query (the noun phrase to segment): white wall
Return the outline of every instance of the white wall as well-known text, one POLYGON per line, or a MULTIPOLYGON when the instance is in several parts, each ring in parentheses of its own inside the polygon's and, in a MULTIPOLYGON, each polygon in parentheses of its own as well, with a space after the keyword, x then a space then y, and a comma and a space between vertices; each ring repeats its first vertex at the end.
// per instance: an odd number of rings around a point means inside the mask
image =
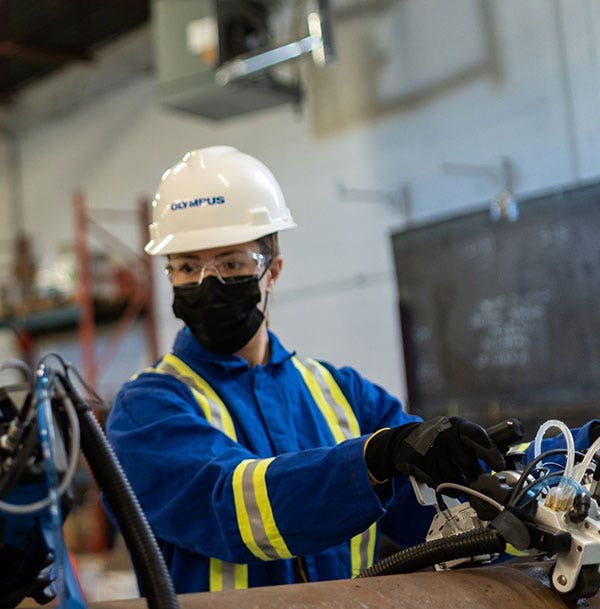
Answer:
MULTIPOLYGON (((516 169, 518 194, 600 175, 600 5, 593 0, 483 0, 492 17, 495 54, 489 67, 414 99, 390 92, 390 57, 384 83, 371 79, 393 101, 373 112, 373 99, 347 121, 316 134, 315 125, 323 124, 322 101, 305 103, 303 113, 287 106, 218 123, 166 110, 157 103, 151 73, 144 72, 68 111, 22 131, 24 219, 26 227, 37 236, 39 252, 52 252, 57 242, 73 237, 70 197, 74 188, 82 188, 91 207, 132 208, 141 192, 151 194, 163 170, 188 150, 213 144, 231 144, 263 160, 278 177, 300 229, 281 235, 286 267, 272 305, 271 324, 288 346, 339 365, 350 364, 402 397, 404 393, 390 232, 404 223, 399 209, 379 199, 350 200, 342 195, 338 186, 394 191, 405 181, 412 189, 414 219, 420 220, 457 211, 491 199, 500 189, 500 183, 481 175, 448 175, 441 167, 445 161, 498 166, 500 157, 509 156, 516 169)), ((398 32, 389 24, 399 22, 407 3, 401 2, 365 19, 364 26, 381 49, 394 49, 390 56, 398 57, 398 32)), ((423 49, 431 48, 431 64, 435 66, 436 54, 453 52, 440 41, 451 39, 452 20, 435 20, 435 29, 423 26, 432 43, 424 46, 419 35, 414 36, 418 61, 423 62, 423 49)), ((348 18, 338 25, 339 75, 355 55, 357 21, 348 18)), ((179 323, 171 317, 169 287, 159 276, 161 347, 166 350, 179 323)), ((376 69, 364 61, 353 82, 335 76, 335 68, 328 68, 332 99, 348 98, 364 84, 361 71, 376 69)), ((412 18, 427 24, 425 11, 436 9, 436 2, 409 2, 412 18)), ((124 379, 143 362, 128 354, 116 375, 124 379)), ((473 28, 473 45, 464 45, 465 52, 482 53, 490 49, 481 42, 482 32, 473 28)), ((131 242, 132 226, 117 226, 114 231, 131 242)), ((457 2, 457 10, 477 10, 478 2, 457 2)), ((309 76, 311 86, 317 86, 321 75, 309 76)))
POLYGON ((0 207, 0 212, 2 215, 2 221, 0 221, 0 226, 6 227, 0 234, 0 277, 6 272, 6 268, 10 261, 10 251, 8 239, 10 235, 10 221, 9 216, 10 206, 10 202, 12 195, 8 177, 9 155, 9 144, 3 138, 0 142, 0 199, 3 203, 0 207))

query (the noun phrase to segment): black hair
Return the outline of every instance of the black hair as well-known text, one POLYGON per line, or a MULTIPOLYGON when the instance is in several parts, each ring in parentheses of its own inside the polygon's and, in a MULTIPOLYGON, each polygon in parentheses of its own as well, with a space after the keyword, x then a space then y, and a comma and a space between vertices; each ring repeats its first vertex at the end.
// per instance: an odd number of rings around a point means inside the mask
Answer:
POLYGON ((257 244, 259 245, 260 252, 270 261, 274 258, 280 254, 280 251, 277 233, 272 233, 267 235, 266 235, 257 240, 257 244))

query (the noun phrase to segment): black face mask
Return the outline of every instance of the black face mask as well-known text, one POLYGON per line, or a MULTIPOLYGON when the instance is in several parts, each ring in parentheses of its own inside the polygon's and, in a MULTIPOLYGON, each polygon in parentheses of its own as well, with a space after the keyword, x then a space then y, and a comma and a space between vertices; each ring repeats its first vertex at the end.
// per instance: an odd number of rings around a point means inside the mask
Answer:
POLYGON ((208 276, 200 284, 174 286, 173 311, 176 317, 183 320, 199 343, 211 352, 222 354, 230 354, 239 351, 257 332, 264 319, 264 314, 255 306, 261 301, 261 292, 259 286, 259 278, 255 276, 241 279, 231 283, 221 283, 217 277, 208 276))

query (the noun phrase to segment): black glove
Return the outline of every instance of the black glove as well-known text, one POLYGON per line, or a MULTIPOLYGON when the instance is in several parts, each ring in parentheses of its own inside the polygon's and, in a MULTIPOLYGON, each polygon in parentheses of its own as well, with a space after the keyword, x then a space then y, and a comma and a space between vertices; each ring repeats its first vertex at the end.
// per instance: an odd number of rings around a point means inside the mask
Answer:
POLYGON ((53 558, 51 554, 40 554, 38 540, 33 538, 25 551, 16 549, 11 546, 4 546, 0 552, 0 562, 3 566, 0 575, 0 607, 15 607, 21 603, 25 597, 31 597, 39 604, 49 603, 57 595, 52 585, 54 578, 52 567, 53 563, 53 558), (33 552, 29 552, 28 548, 34 548, 33 552))
POLYGON ((588 435, 589 443, 590 447, 596 439, 600 436, 600 420, 594 420, 591 424, 589 428, 588 435))
POLYGON ((399 474, 410 475, 434 488, 444 482, 467 484, 475 480, 482 471, 479 458, 496 471, 502 470, 505 465, 503 456, 482 427, 473 422, 461 417, 449 417, 442 416, 419 423, 412 423, 378 432, 369 439, 365 451, 365 460, 370 473, 378 482, 399 474))

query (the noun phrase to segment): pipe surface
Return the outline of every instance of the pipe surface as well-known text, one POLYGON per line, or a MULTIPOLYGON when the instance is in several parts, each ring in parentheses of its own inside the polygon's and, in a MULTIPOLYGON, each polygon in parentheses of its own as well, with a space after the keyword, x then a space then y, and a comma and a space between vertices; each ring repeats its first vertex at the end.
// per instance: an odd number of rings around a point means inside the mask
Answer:
MULTIPOLYGON (((549 563, 523 563, 512 566, 492 566, 446 572, 424 572, 359 579, 263 587, 244 590, 179 595, 180 609, 411 609, 421 607, 431 609, 541 609, 572 609, 574 603, 568 603, 550 589, 548 577, 549 563)), ((89 603, 89 609, 141 609, 146 607, 143 598, 89 603)), ((600 594, 579 603, 587 609, 600 609, 600 594)))

